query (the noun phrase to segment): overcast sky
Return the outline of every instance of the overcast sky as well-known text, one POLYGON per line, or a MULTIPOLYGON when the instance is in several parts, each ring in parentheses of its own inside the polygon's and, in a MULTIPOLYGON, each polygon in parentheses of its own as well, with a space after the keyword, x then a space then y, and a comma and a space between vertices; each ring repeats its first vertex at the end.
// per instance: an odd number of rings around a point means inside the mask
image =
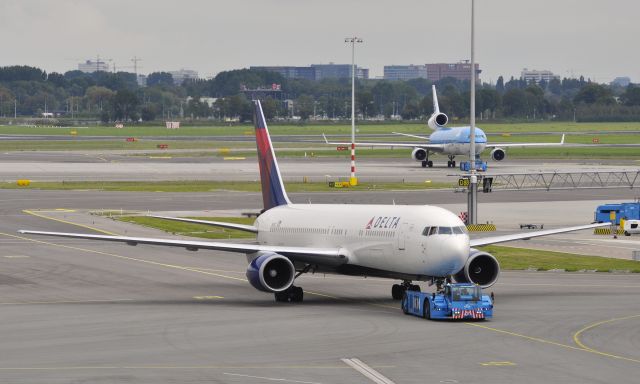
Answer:
MULTIPOLYGON (((0 30, 3 42, 0 57, 0 65, 28 65, 59 72, 76 69, 78 62, 101 56, 127 71, 134 56, 141 57, 141 73, 184 68, 197 70, 201 76, 211 76, 221 71, 259 65, 308 65, 314 63, 350 63, 351 49, 344 41, 345 37, 355 35, 365 40, 356 49, 356 64, 371 69, 371 77, 382 75, 384 65, 456 62, 470 57, 470 0, 181 0, 1 0, 0 5, 0 30)), ((482 69, 481 80, 494 82, 499 75, 518 77, 522 69, 548 69, 561 76, 583 75, 599 82, 608 82, 618 76, 627 76, 640 83, 640 2, 629 0, 476 0, 476 60, 482 69)))

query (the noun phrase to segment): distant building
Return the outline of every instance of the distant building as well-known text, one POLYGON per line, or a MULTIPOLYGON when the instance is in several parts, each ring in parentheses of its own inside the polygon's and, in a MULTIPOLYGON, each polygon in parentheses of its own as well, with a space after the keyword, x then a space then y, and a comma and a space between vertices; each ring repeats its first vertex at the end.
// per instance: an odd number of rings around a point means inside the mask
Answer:
POLYGON ((283 66, 282 66, 253 66, 249 69, 256 70, 263 70, 278 73, 287 79, 297 79, 316 80, 315 76, 316 72, 314 68, 310 67, 283 66))
POLYGON ((85 73, 91 73, 99 71, 109 71, 109 66, 106 62, 98 60, 97 61, 87 60, 83 63, 78 64, 78 70, 79 70, 85 73))
POLYGON ((524 80, 528 84, 534 81, 536 84, 543 80, 547 83, 554 79, 559 79, 561 76, 555 75, 551 71, 547 70, 528 70, 526 67, 521 73, 521 80, 524 80))
MULTIPOLYGON (((289 66, 251 66, 249 69, 262 70, 279 73, 286 79, 296 79, 319 80, 330 78, 351 78, 351 64, 338 64, 330 63, 328 64, 313 64, 307 67, 289 66)), ((355 77, 363 79, 369 79, 369 69, 356 66, 355 77)))
MULTIPOLYGON (((313 64, 310 66, 316 70, 316 80, 320 80, 330 78, 351 78, 351 64, 338 64, 330 63, 328 64, 313 64)), ((355 71, 355 77, 361 79, 369 79, 369 69, 363 68, 356 66, 355 71)))
POLYGON ((428 74, 426 65, 392 65, 388 66, 384 66, 384 80, 407 80, 419 78, 427 78, 428 74))
POLYGON ((193 70, 183 69, 179 69, 181 70, 173 71, 168 71, 172 76, 174 84, 175 85, 181 85, 185 80, 192 79, 198 79, 198 72, 193 70))
POLYGON ((143 87, 145 87, 147 84, 147 76, 142 74, 138 74, 137 77, 137 82, 138 86, 143 87))
MULTIPOLYGON (((427 70, 427 78, 430 80, 435 82, 447 77, 451 77, 463 81, 471 81, 471 64, 468 62, 460 62, 458 63, 440 63, 426 64, 427 70)), ((479 76, 481 72, 478 62, 475 64, 476 80, 479 81, 479 76)))
POLYGON ((613 86, 627 87, 631 83, 631 79, 628 77, 616 77, 610 84, 613 86))

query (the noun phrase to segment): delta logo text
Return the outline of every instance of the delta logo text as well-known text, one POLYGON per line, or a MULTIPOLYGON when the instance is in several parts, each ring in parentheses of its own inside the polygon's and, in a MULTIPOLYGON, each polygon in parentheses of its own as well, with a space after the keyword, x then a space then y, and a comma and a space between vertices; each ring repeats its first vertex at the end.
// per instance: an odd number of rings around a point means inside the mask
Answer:
POLYGON ((396 229, 401 218, 399 217, 381 216, 377 217, 375 216, 370 219, 365 228, 366 229, 396 229))

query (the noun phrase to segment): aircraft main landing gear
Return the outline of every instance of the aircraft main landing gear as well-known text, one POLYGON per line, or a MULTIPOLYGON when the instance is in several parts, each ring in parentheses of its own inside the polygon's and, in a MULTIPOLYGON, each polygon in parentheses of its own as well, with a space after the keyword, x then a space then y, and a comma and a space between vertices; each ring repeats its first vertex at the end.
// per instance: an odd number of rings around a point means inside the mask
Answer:
POLYGON ((395 300, 401 300, 406 290, 419 292, 421 289, 419 285, 415 284, 411 284, 411 281, 406 280, 401 284, 394 284, 392 287, 392 298, 395 300))
POLYGON ((450 155, 448 156, 449 160, 447 164, 448 167, 451 168, 455 168, 456 166, 455 157, 454 155, 450 155))
POLYGON ((274 293, 276 303, 277 302, 303 302, 303 289, 300 287, 292 286, 284 291, 274 293))
POLYGON ((430 168, 433 167, 433 162, 428 160, 424 160, 423 162, 422 160, 422 166, 423 168, 428 167, 430 168))

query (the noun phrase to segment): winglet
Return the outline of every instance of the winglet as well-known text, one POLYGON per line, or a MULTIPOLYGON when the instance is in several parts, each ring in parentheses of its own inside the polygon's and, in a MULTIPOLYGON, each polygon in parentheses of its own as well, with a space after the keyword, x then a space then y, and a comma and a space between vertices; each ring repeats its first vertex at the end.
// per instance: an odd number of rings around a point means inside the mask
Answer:
POLYGON ((258 157, 262 189, 264 211, 280 205, 289 205, 290 201, 286 193, 275 155, 260 101, 255 99, 254 104, 254 119, 258 157))
POLYGON ((563 145, 565 141, 565 134, 563 134, 561 138, 560 144, 563 145))
POLYGON ((326 144, 330 144, 324 133, 322 133, 322 135, 324 139, 326 144))
POLYGON ((434 85, 432 85, 433 104, 434 114, 436 114, 440 112, 439 107, 436 90, 436 86, 434 85))

